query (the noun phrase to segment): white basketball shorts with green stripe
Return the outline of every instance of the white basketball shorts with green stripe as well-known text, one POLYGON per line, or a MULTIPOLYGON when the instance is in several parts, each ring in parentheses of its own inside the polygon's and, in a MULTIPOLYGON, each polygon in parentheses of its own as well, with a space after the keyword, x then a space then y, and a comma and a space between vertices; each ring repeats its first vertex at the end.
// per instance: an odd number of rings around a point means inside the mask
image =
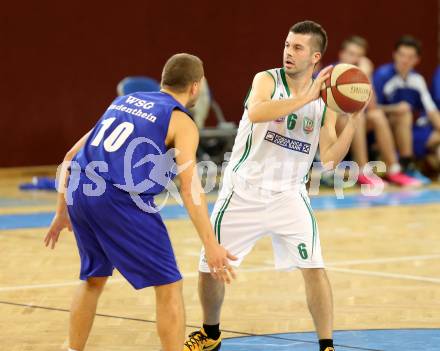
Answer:
MULTIPOLYGON (((257 241, 264 236, 271 236, 273 247, 275 267, 280 270, 291 270, 297 268, 324 268, 321 250, 318 228, 305 187, 302 185, 295 189, 282 192, 272 192, 253 187, 242 180, 233 184, 224 184, 214 207, 211 220, 217 239, 231 254, 238 257, 238 261, 229 261, 232 266, 238 267, 246 256, 250 253, 257 241)), ((209 272, 204 252, 202 248, 199 266, 199 272, 209 272)))

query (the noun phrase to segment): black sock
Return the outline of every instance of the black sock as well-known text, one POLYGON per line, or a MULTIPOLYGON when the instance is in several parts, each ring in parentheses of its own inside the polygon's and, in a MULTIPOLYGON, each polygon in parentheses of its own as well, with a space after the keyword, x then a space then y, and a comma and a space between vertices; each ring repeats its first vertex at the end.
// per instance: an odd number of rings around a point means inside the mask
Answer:
POLYGON ((219 338, 220 334, 219 325, 220 324, 210 325, 203 324, 203 328, 209 338, 214 339, 214 340, 219 338))
POLYGON ((412 157, 410 156, 408 157, 401 157, 400 160, 399 160, 402 167, 403 171, 406 171, 414 169, 414 161, 412 157))
POLYGON ((333 339, 320 339, 319 342, 320 347, 320 351, 325 351, 327 347, 334 347, 333 344, 333 339))

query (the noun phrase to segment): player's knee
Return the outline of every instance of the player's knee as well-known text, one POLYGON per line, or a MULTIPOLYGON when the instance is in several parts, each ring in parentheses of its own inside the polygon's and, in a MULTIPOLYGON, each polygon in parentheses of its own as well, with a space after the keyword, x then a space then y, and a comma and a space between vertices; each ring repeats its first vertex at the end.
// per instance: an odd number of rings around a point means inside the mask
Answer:
POLYGON ((92 290, 99 293, 102 292, 108 278, 109 277, 91 277, 90 279, 89 277, 85 283, 85 285, 88 290, 92 290))
POLYGON ((324 268, 302 268, 301 271, 305 281, 316 281, 322 279, 326 279, 327 276, 324 268))
POLYGON ((199 272, 199 284, 212 286, 213 285, 220 286, 224 285, 224 282, 221 280, 214 278, 211 273, 207 272, 199 272))
POLYGON ((403 102, 398 103, 398 109, 396 112, 397 114, 402 115, 408 114, 412 114, 412 108, 410 104, 405 101, 401 101, 403 102))
POLYGON ((173 303, 177 303, 180 301, 182 294, 182 286, 183 288, 182 280, 173 283, 157 286, 155 286, 156 298, 158 302, 173 303))

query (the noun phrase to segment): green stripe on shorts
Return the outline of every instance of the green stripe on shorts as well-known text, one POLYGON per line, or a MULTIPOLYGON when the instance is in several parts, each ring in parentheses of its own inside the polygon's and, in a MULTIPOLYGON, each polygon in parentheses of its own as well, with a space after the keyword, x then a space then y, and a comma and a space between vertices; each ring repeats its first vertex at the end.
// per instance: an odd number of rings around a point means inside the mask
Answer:
POLYGON ((226 198, 218 213, 217 214, 214 225, 214 231, 218 241, 220 244, 220 233, 221 221, 223 217, 223 215, 230 201, 233 194, 233 191, 232 191, 228 198, 226 198))
POLYGON ((311 208, 308 202, 302 193, 301 196, 307 208, 311 218, 312 224, 313 237, 312 238, 312 258, 313 256, 313 255, 316 239, 317 226, 315 217, 311 208))

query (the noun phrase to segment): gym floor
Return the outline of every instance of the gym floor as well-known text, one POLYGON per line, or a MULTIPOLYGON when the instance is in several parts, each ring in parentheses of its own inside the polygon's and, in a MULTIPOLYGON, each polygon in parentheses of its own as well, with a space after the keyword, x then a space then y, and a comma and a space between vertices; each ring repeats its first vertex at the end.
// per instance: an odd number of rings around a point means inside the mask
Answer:
MULTIPOLYGON (((311 199, 319 227, 324 256, 333 288, 335 307, 335 341, 338 350, 438 350, 440 343, 440 248, 439 240, 440 185, 435 184, 421 190, 403 190, 393 187, 380 197, 368 198, 353 191, 341 201, 328 191, 311 199)), ((17 184, 30 180, 30 176, 52 172, 50 168, 0 170, 0 248, 0 350, 14 351, 35 350, 66 350, 67 344, 68 312, 73 291, 78 283, 79 259, 73 235, 68 232, 63 233, 56 249, 52 251, 43 247, 43 238, 53 215, 56 194, 49 192, 20 192, 17 184)), ((304 286, 299 272, 278 272, 274 270, 270 237, 259 242, 238 271, 238 279, 228 288, 222 316, 223 350, 318 350, 313 324, 305 303, 304 286)), ((102 296, 87 350, 160 350, 155 323, 155 309, 153 289, 134 291, 116 270, 102 296)), ((201 310, 197 295, 197 268, 200 243, 184 209, 170 203, 162 212, 171 236, 180 268, 184 276, 184 294, 187 316, 188 334, 201 325, 201 310)), ((211 206, 216 197, 213 193, 209 198, 211 206)))

